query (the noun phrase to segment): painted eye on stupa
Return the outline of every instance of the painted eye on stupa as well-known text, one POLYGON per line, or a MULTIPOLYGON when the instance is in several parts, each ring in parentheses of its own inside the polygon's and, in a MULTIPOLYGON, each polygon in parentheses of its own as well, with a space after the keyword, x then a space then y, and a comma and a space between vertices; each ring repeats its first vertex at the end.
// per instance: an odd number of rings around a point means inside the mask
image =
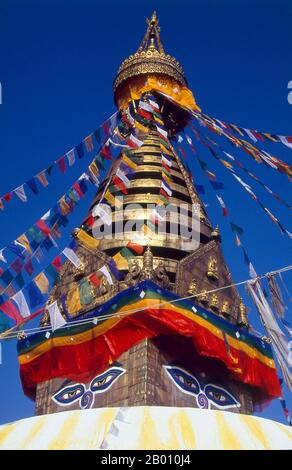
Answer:
POLYGON ((63 388, 53 395, 52 398, 57 404, 65 405, 69 405, 78 400, 81 398, 85 391, 85 386, 82 384, 75 384, 77 385, 68 386, 63 388))
POLYGON ((193 395, 197 395, 200 391, 200 385, 197 379, 191 374, 180 368, 171 366, 163 366, 168 374, 177 387, 181 389, 185 393, 193 395))
POLYGON ((213 384, 209 384, 205 386, 204 391, 206 395, 210 401, 212 403, 217 407, 223 409, 225 408, 240 407, 240 404, 231 393, 224 389, 220 387, 213 384))
POLYGON ((98 376, 93 379, 90 385, 90 390, 93 392, 97 393, 101 393, 109 389, 118 378, 125 373, 125 369, 118 367, 112 367, 102 374, 98 376))

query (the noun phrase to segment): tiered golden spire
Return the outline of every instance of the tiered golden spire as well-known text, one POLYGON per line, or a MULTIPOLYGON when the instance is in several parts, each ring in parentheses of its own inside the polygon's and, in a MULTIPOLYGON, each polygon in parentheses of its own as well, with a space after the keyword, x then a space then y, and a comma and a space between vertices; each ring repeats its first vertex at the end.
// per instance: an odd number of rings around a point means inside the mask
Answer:
POLYGON ((163 46, 160 37, 160 32, 159 21, 157 18, 156 12, 154 12, 151 19, 147 19, 148 28, 145 35, 136 53, 130 56, 121 64, 114 82, 114 91, 116 95, 119 86, 127 80, 146 74, 160 74, 170 77, 174 79, 183 86, 187 85, 182 67, 176 59, 168 54, 165 54, 163 46))

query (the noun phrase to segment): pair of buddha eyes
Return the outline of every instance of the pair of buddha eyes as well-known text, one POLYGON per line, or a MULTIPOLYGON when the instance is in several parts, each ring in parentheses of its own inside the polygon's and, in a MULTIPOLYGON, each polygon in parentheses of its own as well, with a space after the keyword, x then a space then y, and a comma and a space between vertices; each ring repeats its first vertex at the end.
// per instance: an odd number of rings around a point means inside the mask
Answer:
POLYGON ((104 373, 94 378, 91 382, 88 388, 83 384, 76 384, 64 387, 55 394, 53 395, 52 399, 57 403, 63 405, 69 405, 78 400, 81 399, 86 392, 97 393, 101 393, 109 389, 118 378, 125 373, 125 369, 118 367, 114 367, 109 369, 104 373))
POLYGON ((231 393, 225 389, 217 385, 211 383, 206 385, 202 388, 196 377, 189 373, 183 369, 177 367, 167 366, 163 366, 168 374, 177 387, 183 392, 190 395, 197 397, 198 395, 203 393, 209 401, 211 403, 215 406, 222 409, 223 408, 239 407, 241 405, 239 403, 231 393))
MULTIPOLYGON (((214 384, 208 384, 202 387, 196 377, 184 370, 178 367, 168 366, 164 366, 164 368, 171 379, 180 390, 187 394, 192 395, 196 398, 203 393, 210 403, 221 409, 235 407, 239 407, 240 405, 233 395, 225 389, 214 384)), ((125 369, 118 367, 112 367, 102 374, 94 378, 90 384, 88 389, 84 384, 76 384, 65 387, 58 391, 52 398, 56 403, 63 406, 72 404, 78 400, 84 399, 87 394, 101 393, 107 391, 119 377, 125 373, 125 369)))

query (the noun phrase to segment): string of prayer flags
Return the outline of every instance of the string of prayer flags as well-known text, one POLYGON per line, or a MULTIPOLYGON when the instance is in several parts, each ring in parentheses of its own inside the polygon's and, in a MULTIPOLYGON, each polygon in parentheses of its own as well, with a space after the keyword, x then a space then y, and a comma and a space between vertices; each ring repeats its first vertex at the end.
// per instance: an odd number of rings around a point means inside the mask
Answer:
MULTIPOLYGON (((228 126, 222 127, 222 121, 219 125, 219 121, 215 122, 214 119, 202 114, 196 114, 195 117, 201 123, 203 121, 210 130, 222 135, 228 139, 230 143, 236 147, 239 147, 254 158, 259 163, 266 163, 271 167, 288 176, 288 177, 292 175, 292 167, 279 159, 258 148, 242 139, 235 137, 228 129, 236 130, 228 126)), ((255 139, 264 141, 265 140, 273 141, 269 138, 265 138, 270 134, 264 133, 260 133, 256 131, 251 131, 247 134, 249 138, 252 134, 254 143, 255 139)), ((289 137, 281 140, 279 135, 277 140, 289 146, 290 146, 289 137)), ((246 129, 240 128, 241 132, 245 134, 246 129)), ((273 138, 278 136, 272 135, 273 138)))
MULTIPOLYGON (((226 170, 231 173, 231 174, 237 181, 245 190, 253 200, 255 200, 260 207, 267 213, 270 218, 278 227, 282 233, 288 235, 291 240, 292 235, 274 215, 268 208, 263 205, 255 193, 252 189, 250 185, 249 185, 238 176, 234 169, 227 166, 223 165, 226 170)), ((218 156, 212 147, 208 144, 201 138, 202 144, 208 148, 214 156, 218 157, 218 156)), ((207 172, 206 164, 199 159, 200 166, 204 169, 205 173, 207 172)), ((217 159, 222 163, 221 159, 219 158, 217 159)))
POLYGON ((225 217, 229 214, 228 213, 224 200, 221 197, 216 194, 217 199, 221 207, 223 212, 223 216, 225 217))
MULTIPOLYGON (((80 143, 58 159, 49 166, 30 178, 22 184, 17 187, 0 198, 0 209, 4 210, 4 205, 2 201, 3 199, 7 204, 11 199, 14 192, 20 201, 27 202, 26 186, 36 195, 39 194, 39 188, 37 182, 39 182, 42 187, 47 187, 49 184, 48 177, 51 177, 53 169, 56 165, 63 175, 67 170, 67 166, 72 167, 76 161, 76 155, 79 159, 84 157, 84 150, 90 152, 94 149, 93 136, 94 136, 99 147, 101 142, 100 133, 101 126, 80 143)), ((118 113, 118 111, 104 123, 103 128, 104 129, 108 128, 107 134, 108 136, 113 129, 116 122, 115 119, 118 113), (112 125, 110 129, 107 122, 111 122, 112 125)), ((112 159, 111 158, 108 146, 103 149, 103 156, 108 159, 112 159)))

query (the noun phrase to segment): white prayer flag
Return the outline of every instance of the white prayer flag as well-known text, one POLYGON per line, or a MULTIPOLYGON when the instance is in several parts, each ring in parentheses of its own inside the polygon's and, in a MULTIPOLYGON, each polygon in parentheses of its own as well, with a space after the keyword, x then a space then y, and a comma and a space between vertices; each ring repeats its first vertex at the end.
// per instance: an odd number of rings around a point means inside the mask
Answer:
POLYGON ((30 316, 31 314, 30 310, 22 290, 21 290, 15 294, 12 298, 19 308, 20 314, 23 318, 26 318, 30 316))
POLYGON ((63 251, 63 253, 71 262, 76 268, 79 268, 82 264, 81 260, 78 257, 73 250, 69 248, 65 248, 63 251))
POLYGON ((69 166, 73 166, 75 162, 75 154, 74 149, 71 149, 66 155, 68 160, 69 166))
POLYGON ((116 172, 116 175, 120 180, 124 182, 124 183, 127 188, 130 184, 130 180, 127 177, 124 172, 123 172, 118 168, 116 172))
POLYGON ((108 213, 109 208, 107 207, 109 206, 105 205, 107 209, 108 210, 103 209, 103 204, 99 204, 95 206, 92 211, 92 216, 95 217, 100 217, 104 224, 110 226, 112 222, 111 214, 108 213))
POLYGON ((283 144, 290 148, 292 148, 292 143, 289 143, 285 136, 278 136, 283 144))
POLYGON ((170 197, 172 194, 171 188, 170 190, 166 185, 165 185, 163 181, 161 183, 161 187, 170 197))
POLYGON ((249 129, 245 129, 244 127, 244 130, 248 135, 252 141, 257 142, 257 139, 249 129))
POLYGON ((20 186, 14 190, 15 193, 19 198, 22 202, 26 202, 27 201, 27 197, 24 190, 24 185, 22 185, 20 186))
POLYGON ((105 265, 103 267, 98 270, 101 271, 105 276, 109 284, 112 285, 113 283, 111 275, 109 271, 105 265))
POLYGON ((56 301, 51 304, 47 306, 48 313, 49 313, 52 330, 53 331, 65 325, 66 321, 65 320, 61 314, 58 306, 57 301, 56 301))
POLYGON ((142 101, 140 101, 139 104, 139 108, 140 108, 148 112, 152 113, 153 111, 153 105, 152 107, 149 103, 142 101))
POLYGON ((7 261, 3 253, 4 252, 4 248, 0 250, 0 259, 2 262, 7 263, 7 261))

